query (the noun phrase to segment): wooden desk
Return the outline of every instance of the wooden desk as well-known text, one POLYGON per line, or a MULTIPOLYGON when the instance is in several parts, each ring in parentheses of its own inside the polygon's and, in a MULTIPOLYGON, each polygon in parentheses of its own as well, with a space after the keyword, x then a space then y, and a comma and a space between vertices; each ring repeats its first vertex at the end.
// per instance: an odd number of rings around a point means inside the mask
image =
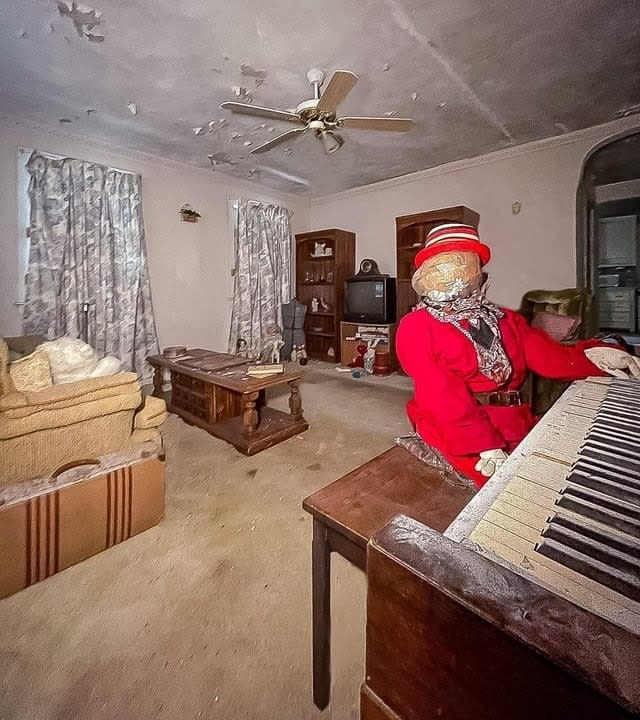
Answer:
POLYGON ((337 552, 362 570, 366 570, 366 546, 371 537, 397 515, 403 513, 442 533, 473 496, 474 492, 468 488, 452 484, 436 470, 428 466, 400 447, 395 446, 305 499, 302 505, 313 517, 312 567, 313 665, 313 702, 320 710, 328 706, 330 697, 330 553, 337 552))
POLYGON ((169 358, 162 355, 151 356, 146 359, 154 368, 154 396, 163 397, 163 372, 169 370, 171 377, 171 393, 167 401, 168 410, 179 415, 186 422, 203 428, 211 434, 232 444, 243 454, 252 455, 306 430, 309 426, 304 417, 297 383, 305 374, 293 364, 286 364, 284 373, 259 378, 247 376, 248 360, 237 356, 200 349, 190 349, 183 357, 169 358), (287 383, 290 387, 289 414, 266 406, 265 389, 287 383))

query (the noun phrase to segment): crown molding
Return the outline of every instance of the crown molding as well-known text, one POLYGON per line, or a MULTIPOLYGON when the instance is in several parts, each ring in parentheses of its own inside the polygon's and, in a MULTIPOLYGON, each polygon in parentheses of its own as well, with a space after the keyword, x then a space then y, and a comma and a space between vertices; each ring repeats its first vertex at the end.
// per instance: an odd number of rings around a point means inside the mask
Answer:
MULTIPOLYGON (((158 166, 180 171, 200 174, 214 184, 227 188, 232 183, 238 185, 239 192, 255 193, 259 190, 260 194, 281 197, 296 203, 304 203, 309 201, 291 192, 278 190, 251 180, 224 173, 220 171, 218 175, 209 169, 117 145, 104 141, 78 134, 68 130, 39 123, 35 121, 17 117, 5 112, 0 112, 0 123, 18 128, 48 135, 55 139, 70 141, 105 152, 114 154, 126 161, 149 163, 158 166)), ((119 168, 133 174, 140 174, 139 168, 131 167, 119 168)), ((37 148, 45 152, 48 148, 37 148)))
POLYGON ((640 118, 636 115, 567 133, 513 146, 482 155, 455 161, 412 173, 322 196, 309 199, 309 205, 313 207, 334 201, 381 191, 390 188, 422 180, 494 163, 520 156, 536 153, 541 150, 588 141, 595 145, 617 134, 632 130, 640 130, 640 118))

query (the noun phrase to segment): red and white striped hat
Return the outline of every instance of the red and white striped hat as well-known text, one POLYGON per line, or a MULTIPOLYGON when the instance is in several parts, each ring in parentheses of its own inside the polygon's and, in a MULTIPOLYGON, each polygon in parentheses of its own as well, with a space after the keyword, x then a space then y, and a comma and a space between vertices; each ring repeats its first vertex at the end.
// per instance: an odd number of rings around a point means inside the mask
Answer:
POLYGON ((468 225, 456 223, 445 223, 437 226, 430 230, 426 238, 424 248, 417 253, 414 261, 417 268, 428 259, 440 253, 457 251, 466 252, 474 252, 480 257, 481 265, 486 265, 491 257, 490 247, 480 242, 477 230, 473 227, 468 225))

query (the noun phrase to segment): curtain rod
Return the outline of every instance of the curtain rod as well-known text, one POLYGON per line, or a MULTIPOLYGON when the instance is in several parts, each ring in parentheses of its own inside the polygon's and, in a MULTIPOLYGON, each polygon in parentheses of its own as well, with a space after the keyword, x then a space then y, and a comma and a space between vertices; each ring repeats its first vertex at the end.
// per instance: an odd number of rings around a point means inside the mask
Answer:
POLYGON ((34 151, 47 158, 57 160, 70 160, 94 164, 102 165, 110 170, 112 170, 133 176, 140 175, 141 173, 114 167, 108 164, 95 162, 90 160, 85 160, 78 158, 64 155, 60 155, 45 151, 34 149, 19 148, 20 154, 27 154, 31 155, 34 151))

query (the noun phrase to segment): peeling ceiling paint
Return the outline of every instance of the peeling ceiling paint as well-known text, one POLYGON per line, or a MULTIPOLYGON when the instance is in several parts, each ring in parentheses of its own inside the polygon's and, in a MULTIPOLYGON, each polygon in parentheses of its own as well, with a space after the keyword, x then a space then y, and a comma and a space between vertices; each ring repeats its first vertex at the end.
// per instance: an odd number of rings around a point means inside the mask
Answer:
POLYGON ((73 132, 88 138, 258 181, 267 186, 318 196, 594 125, 636 112, 640 106, 640 18, 636 0, 525 0, 324 0, 320 6, 311 0, 219 3, 202 0, 113 0, 83 4, 66 0, 1 0, 3 21, 0 25, 0 110, 45 125, 59 125, 59 119, 73 119, 73 132), (258 157, 247 152, 291 127, 277 120, 259 124, 256 118, 233 116, 218 108, 227 99, 288 110, 313 96, 304 74, 313 68, 353 70, 361 79, 340 109, 341 114, 414 117, 417 128, 406 134, 344 130, 345 146, 329 157, 309 134, 258 157))

